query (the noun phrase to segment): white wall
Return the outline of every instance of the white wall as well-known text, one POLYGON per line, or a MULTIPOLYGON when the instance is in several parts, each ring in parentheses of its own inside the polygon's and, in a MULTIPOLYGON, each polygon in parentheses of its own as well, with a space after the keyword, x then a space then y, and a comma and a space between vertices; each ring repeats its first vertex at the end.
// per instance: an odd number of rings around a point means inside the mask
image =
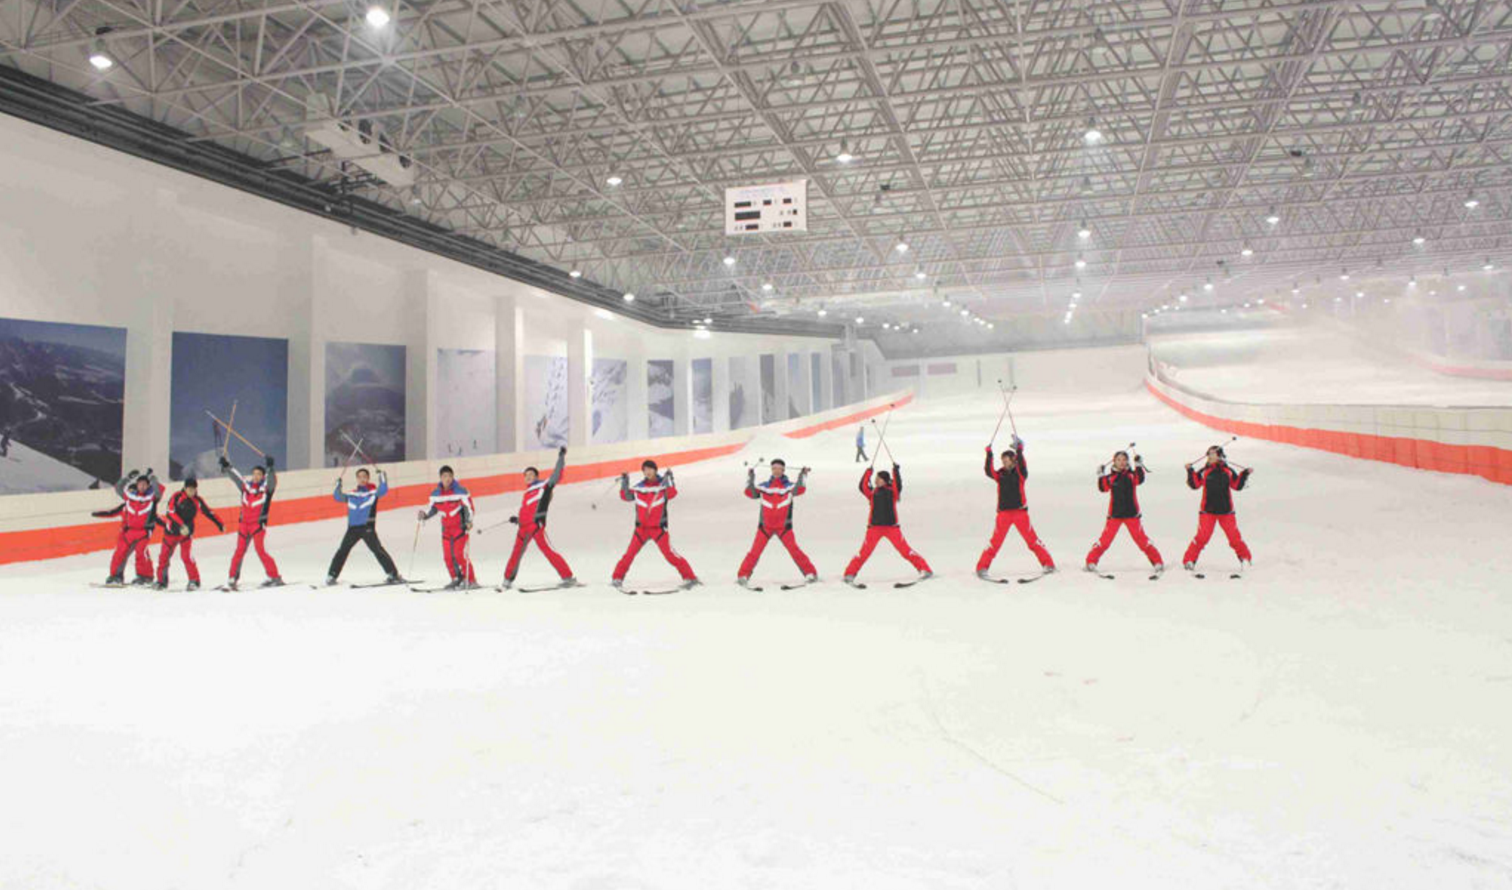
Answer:
MULTIPOLYGON (((125 465, 167 467, 172 331, 288 338, 290 342, 289 445, 291 469, 320 464, 324 425, 324 348, 328 340, 404 344, 408 355, 407 451, 411 460, 434 456, 435 393, 435 349, 444 347, 498 349, 500 449, 516 450, 524 408, 514 390, 524 354, 568 355, 574 392, 574 440, 586 442, 587 366, 595 356, 628 361, 630 438, 645 437, 645 360, 674 359, 685 393, 691 358, 715 359, 715 430, 727 427, 727 358, 775 353, 782 375, 787 352, 830 352, 834 340, 714 333, 706 339, 641 324, 522 284, 8 117, 0 117, 0 317, 126 327, 128 334, 125 465)), ((852 402, 864 397, 857 386, 847 390, 852 402)))
POLYGON ((879 385, 883 390, 914 387, 922 399, 978 391, 996 391, 999 379, 1006 385, 1039 392, 1082 391, 1104 387, 1115 390, 1124 390, 1141 387, 1146 367, 1146 349, 1141 345, 1025 351, 1006 353, 970 354, 884 362, 879 385))

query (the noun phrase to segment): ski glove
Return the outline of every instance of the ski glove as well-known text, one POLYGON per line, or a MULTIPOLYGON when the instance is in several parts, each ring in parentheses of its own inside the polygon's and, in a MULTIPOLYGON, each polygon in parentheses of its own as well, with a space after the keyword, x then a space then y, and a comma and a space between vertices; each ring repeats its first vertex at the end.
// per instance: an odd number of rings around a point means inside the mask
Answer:
POLYGON ((427 520, 428 518, 426 511, 420 510, 422 511, 417 511, 417 516, 418 520, 422 522, 427 520))
POLYGON ((229 469, 231 465, 228 459, 224 455, 220 457, 218 462, 220 467, 224 470, 229 469))
POLYGON ((518 516, 509 516, 508 522, 512 524, 518 524, 519 522, 518 516))
POLYGON ((266 455, 265 458, 265 464, 268 469, 274 468, 275 464, 275 458, 271 455, 266 455))

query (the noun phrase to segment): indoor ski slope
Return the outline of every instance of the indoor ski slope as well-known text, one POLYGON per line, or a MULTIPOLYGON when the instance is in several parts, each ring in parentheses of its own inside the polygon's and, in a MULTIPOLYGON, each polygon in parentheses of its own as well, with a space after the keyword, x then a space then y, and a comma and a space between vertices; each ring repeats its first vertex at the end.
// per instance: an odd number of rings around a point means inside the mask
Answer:
MULTIPOLYGON (((105 554, 5 568, 0 579, 0 888, 435 888, 658 888, 1487 888, 1512 886, 1512 610, 1506 542, 1512 490, 1476 479, 1416 471, 1258 442, 1232 445, 1230 456, 1257 469, 1238 506, 1257 564, 1243 580, 1187 578, 1178 567, 1197 514, 1180 469, 1220 435, 1183 419, 1133 384, 1092 397, 1018 395, 1016 417, 1029 448, 1031 515, 1064 572, 1031 585, 991 586, 971 576, 995 503, 980 462, 1000 404, 995 397, 916 404, 896 413, 888 438, 904 469, 903 530, 943 577, 903 591, 884 583, 914 574, 884 545, 864 571, 865 591, 839 585, 840 570, 861 540, 865 516, 848 428, 800 441, 761 441, 740 455, 680 469, 671 522, 677 546, 709 585, 668 597, 623 597, 605 581, 630 532, 630 507, 599 497, 603 481, 562 487, 552 508, 552 537, 590 587, 561 593, 451 594, 300 589, 192 594, 88 589, 105 574, 105 554), (788 593, 772 584, 798 575, 779 547, 768 548, 754 594, 731 583, 758 510, 741 496, 745 460, 778 456, 816 468, 796 514, 799 536, 827 583, 788 593), (1103 559, 1113 582, 1076 571, 1104 516, 1093 472, 1113 449, 1136 440, 1154 474, 1142 493, 1147 527, 1173 570, 1154 583, 1126 536, 1103 559)), ((289 581, 319 581, 343 525, 336 519, 271 531, 271 545, 289 581)), ((396 509, 379 521, 401 570, 409 565, 413 511, 396 509)), ((503 529, 474 543, 480 573, 497 582, 511 538, 503 529)), ((425 528, 414 573, 433 583, 442 576, 436 526, 425 528)), ((662 586, 675 574, 648 548, 631 573, 631 584, 662 586)), ((219 537, 199 550, 207 580, 222 578, 231 541, 219 537)), ((994 570, 1024 574, 1034 561, 1012 537, 994 570)), ((480 503, 483 525, 512 513, 518 494, 480 503)), ((373 560, 359 547, 345 580, 376 578, 373 560)), ((1235 565, 1219 534, 1204 555, 1207 568, 1235 565)), ((533 552, 521 580, 547 581, 550 568, 533 552)))
POLYGON ((1151 345, 1156 357, 1167 364, 1167 373, 1181 385, 1217 398, 1242 402, 1470 406, 1512 406, 1512 381, 1447 376, 1411 363, 1405 357, 1369 345, 1337 328, 1317 326, 1162 336, 1151 345))

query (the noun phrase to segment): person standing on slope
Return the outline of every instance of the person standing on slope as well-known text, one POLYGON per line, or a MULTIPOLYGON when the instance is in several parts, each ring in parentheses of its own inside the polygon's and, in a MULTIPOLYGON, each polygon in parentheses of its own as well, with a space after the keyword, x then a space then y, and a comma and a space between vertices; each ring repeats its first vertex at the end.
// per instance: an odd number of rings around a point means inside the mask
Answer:
POLYGON ((1109 494, 1109 507, 1107 519, 1101 536, 1086 556, 1085 570, 1095 572, 1100 559, 1110 546, 1121 528, 1127 528, 1132 539, 1146 556, 1158 574, 1164 569, 1160 553, 1148 538, 1142 526, 1136 487, 1144 483, 1146 472, 1140 456, 1136 455, 1131 468, 1127 451, 1120 450, 1114 454, 1111 472, 1104 466, 1098 468, 1098 490, 1109 494))
POLYGON ((243 477, 223 455, 219 461, 222 472, 234 482, 241 496, 237 544, 232 559, 226 588, 237 589, 241 565, 249 544, 253 545, 265 570, 266 578, 261 587, 284 586, 277 565, 266 549, 265 540, 272 499, 277 485, 277 478, 274 472, 274 459, 271 455, 265 456, 265 466, 254 466, 249 478, 243 477))
POLYGON ((357 485, 352 492, 344 492, 342 479, 338 478, 333 493, 334 500, 345 505, 348 522, 347 530, 329 566, 326 581, 327 586, 336 584, 350 552, 359 541, 364 542, 384 570, 386 583, 395 584, 402 582, 392 558, 380 542, 376 530, 376 518, 379 499, 388 493, 388 485, 385 471, 378 469, 379 482, 376 487, 370 483, 371 475, 365 467, 356 472, 357 485))
POLYGON ((797 544, 793 528, 793 499, 806 493, 805 480, 810 468, 802 468, 795 484, 785 476, 785 461, 776 458, 770 463, 771 475, 769 479, 760 483, 755 482, 755 468, 749 469, 745 497, 762 501, 757 532, 753 543, 738 569, 737 584, 746 587, 760 557, 770 539, 775 535, 787 550, 807 582, 817 581, 817 573, 813 564, 797 544))
POLYGON ((701 583, 688 562, 672 548, 668 528, 668 502, 678 495, 671 469, 664 475, 658 473, 657 463, 647 459, 642 465, 643 478, 632 485, 628 482, 628 474, 621 474, 621 501, 634 503, 636 512, 636 528, 626 551, 614 568, 611 583, 616 589, 622 589, 624 579, 639 551, 648 542, 655 542, 666 560, 678 571, 683 580, 682 589, 688 589, 701 583))
POLYGON ((165 590, 168 584, 168 572, 175 550, 179 552, 189 580, 186 589, 191 591, 200 589, 200 577, 196 563, 192 555, 192 543, 196 517, 202 514, 213 523, 220 531, 224 531, 224 525, 198 493, 197 479, 191 476, 185 479, 181 489, 170 498, 164 517, 164 535, 157 570, 156 588, 165 590))
MULTIPOLYGON (((136 585, 152 585, 154 580, 152 563, 147 551, 150 538, 157 523, 156 505, 164 491, 150 468, 141 474, 133 470, 115 484, 115 491, 123 502, 118 509, 121 516, 121 525, 106 585, 123 585, 125 564, 129 556, 134 556, 136 577, 132 583, 136 585)), ((102 511, 101 515, 111 515, 118 511, 102 511)))
POLYGON ((527 467, 524 472, 525 488, 518 514, 510 517, 509 521, 519 526, 515 543, 505 570, 503 588, 510 589, 518 571, 522 557, 529 544, 534 541, 560 578, 560 587, 571 587, 579 585, 568 563, 551 545, 546 534, 547 513, 555 487, 560 482, 565 466, 566 447, 559 447, 558 457, 552 474, 544 481, 540 479, 537 467, 527 467))
POLYGON ((857 451, 854 462, 863 462, 869 459, 865 452, 865 425, 858 426, 855 442, 857 451))
POLYGON ((422 510, 417 513, 420 521, 425 521, 439 513, 442 518, 442 534, 443 556, 452 580, 444 589, 471 589, 478 586, 474 569, 469 556, 469 533, 473 527, 475 510, 468 490, 457 481, 451 466, 441 466, 439 473, 439 483, 429 497, 429 511, 422 510))
POLYGON ((1038 560, 1044 573, 1055 572, 1055 566, 1052 558, 1033 528, 1028 514, 1025 485, 1028 474, 1023 441, 1015 434, 1012 438, 1012 447, 1001 452, 1001 466, 995 469, 992 463, 992 445, 986 446, 984 473, 997 484, 997 511, 994 531, 987 546, 981 554, 976 566, 977 577, 987 578, 989 568, 1010 529, 1017 528, 1026 545, 1038 560))
POLYGON ((911 547, 903 536, 898 523, 897 504, 901 497, 901 478, 900 465, 893 463, 891 475, 886 471, 877 471, 873 482, 873 471, 870 467, 864 471, 859 484, 860 493, 869 500, 868 526, 862 547, 845 568, 843 579, 846 584, 853 584, 857 575, 881 540, 887 540, 899 554, 918 570, 920 581, 934 576, 926 560, 911 547))
POLYGON ((1215 444, 1207 450, 1204 467, 1194 471, 1192 463, 1186 466, 1188 488, 1202 491, 1198 529, 1183 557, 1183 567, 1189 571, 1194 569, 1196 561, 1212 535, 1215 524, 1222 528, 1231 547, 1244 567, 1249 567, 1252 557, 1251 552, 1240 535, 1234 510, 1232 492, 1243 489, 1251 472, 1250 468, 1237 473, 1227 463, 1224 448, 1215 444))

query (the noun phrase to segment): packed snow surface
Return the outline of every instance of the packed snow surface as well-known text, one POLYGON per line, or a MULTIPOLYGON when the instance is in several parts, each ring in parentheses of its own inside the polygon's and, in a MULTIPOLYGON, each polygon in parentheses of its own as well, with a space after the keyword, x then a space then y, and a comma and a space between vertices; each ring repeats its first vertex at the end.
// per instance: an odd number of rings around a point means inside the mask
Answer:
POLYGON ((1512 382, 1450 376, 1413 364, 1402 355, 1359 341, 1338 328, 1317 326, 1177 335, 1158 338, 1151 347, 1156 358, 1168 364, 1167 372, 1182 386, 1228 401, 1259 403, 1368 404, 1512 407, 1512 382))
MULTIPOLYGON (((1218 438, 1131 386, 1086 397, 1018 395, 1014 415, 1028 446, 1030 512, 1063 572, 1030 585, 986 585, 971 574, 996 504, 980 464, 1001 403, 995 395, 910 405, 892 418, 886 441, 903 468, 902 527, 942 577, 903 591, 885 583, 914 575, 884 543, 863 573, 866 591, 837 583, 866 520, 849 427, 804 440, 762 439, 738 455, 678 469, 671 534, 708 586, 666 597, 621 596, 605 582, 630 533, 630 507, 605 497, 605 481, 563 486, 551 507, 551 536, 589 587, 565 592, 448 594, 291 588, 228 594, 89 589, 106 574, 104 553, 3 569, 0 591, 0 888, 395 888, 615 888, 1487 888, 1512 886, 1512 604, 1506 536, 1512 489, 1461 476, 1435 474, 1257 442, 1234 443, 1229 454, 1257 471, 1237 503, 1257 565, 1240 581, 1220 533, 1206 550, 1201 581, 1178 567, 1198 510, 1180 468, 1218 438), (779 456, 815 468, 795 518, 800 541, 821 567, 825 584, 782 593, 798 575, 779 545, 767 548, 753 593, 731 583, 755 529, 758 505, 741 497, 746 461, 779 456), (1173 569, 1157 582, 1125 535, 1102 561, 1112 582, 1076 570, 1105 516, 1095 468, 1132 440, 1154 472, 1141 494, 1148 530, 1173 569)), ((272 529, 270 544, 289 582, 319 581, 344 524, 334 503, 331 521, 272 529)), ((410 567, 413 511, 383 512, 379 529, 403 570, 410 567)), ((512 537, 508 525, 474 542, 480 574, 496 583, 512 537)), ((631 574, 632 586, 669 586, 675 574, 647 547, 631 574)), ((422 531, 414 575, 442 578, 437 527, 422 531)), ((207 581, 222 579, 232 541, 216 537, 197 550, 207 581)), ((1024 575, 1035 565, 1015 536, 993 570, 1024 575)), ((519 502, 517 493, 481 502, 480 525, 503 520, 519 502)), ((345 579, 374 580, 379 570, 359 546, 345 579)), ((549 581, 545 559, 532 552, 521 580, 549 581)))

